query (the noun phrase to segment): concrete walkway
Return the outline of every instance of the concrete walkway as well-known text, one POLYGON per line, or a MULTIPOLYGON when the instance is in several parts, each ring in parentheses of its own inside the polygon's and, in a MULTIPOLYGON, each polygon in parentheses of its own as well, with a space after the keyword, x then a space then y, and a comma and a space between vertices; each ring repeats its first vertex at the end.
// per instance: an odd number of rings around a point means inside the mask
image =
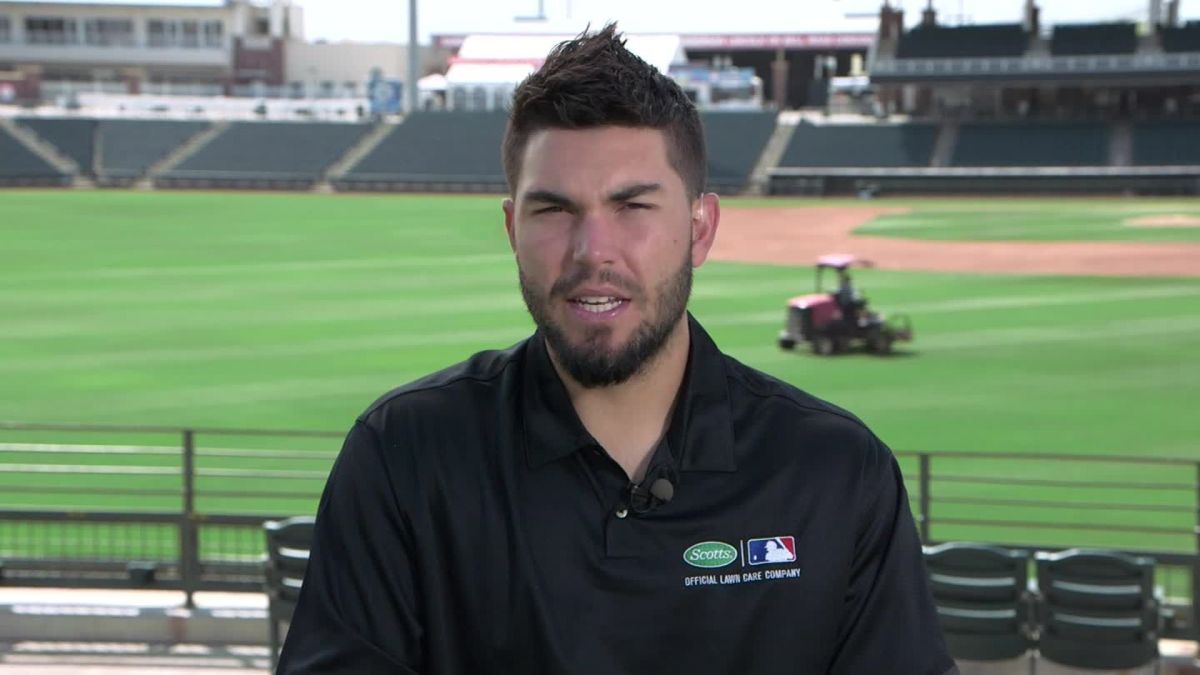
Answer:
POLYGON ((196 675, 209 672, 225 675, 261 675, 269 669, 265 595, 258 593, 196 593, 194 609, 184 607, 184 593, 172 591, 92 590, 17 588, 0 588, 0 675, 196 675))

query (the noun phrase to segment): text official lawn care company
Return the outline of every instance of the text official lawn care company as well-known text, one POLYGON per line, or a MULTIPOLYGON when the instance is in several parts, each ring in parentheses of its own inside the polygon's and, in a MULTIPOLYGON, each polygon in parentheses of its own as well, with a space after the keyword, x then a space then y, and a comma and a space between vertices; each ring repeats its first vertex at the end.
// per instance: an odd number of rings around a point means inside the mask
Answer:
MULTIPOLYGON (((691 566, 704 569, 715 569, 725 567, 740 559, 743 571, 749 565, 771 565, 796 562, 795 541, 791 535, 739 541, 739 548, 720 541, 707 541, 698 543, 688 548, 683 555, 684 561, 691 566)), ((726 585, 792 578, 798 578, 801 574, 801 568, 794 566, 748 571, 719 573, 685 576, 683 582, 685 587, 717 585, 726 585)))

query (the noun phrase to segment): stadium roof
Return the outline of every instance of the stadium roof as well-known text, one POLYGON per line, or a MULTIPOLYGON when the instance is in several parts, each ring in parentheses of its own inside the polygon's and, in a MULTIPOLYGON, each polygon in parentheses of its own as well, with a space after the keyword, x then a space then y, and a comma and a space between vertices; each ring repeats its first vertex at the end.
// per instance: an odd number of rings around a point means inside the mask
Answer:
MULTIPOLYGON (((517 83, 540 67, 546 56, 555 45, 574 36, 568 34, 550 35, 510 34, 506 35, 470 35, 464 39, 446 74, 447 84, 494 84, 517 83)), ((678 35, 627 35, 627 48, 665 74, 672 64, 685 63, 686 58, 678 35)))

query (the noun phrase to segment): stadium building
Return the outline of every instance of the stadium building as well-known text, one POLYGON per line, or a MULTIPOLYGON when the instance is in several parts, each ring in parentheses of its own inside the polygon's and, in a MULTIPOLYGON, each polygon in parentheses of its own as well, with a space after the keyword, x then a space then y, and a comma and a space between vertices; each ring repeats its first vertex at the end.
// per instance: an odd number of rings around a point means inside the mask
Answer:
MULTIPOLYGON (((701 106, 711 149, 710 176, 722 192, 765 194, 889 194, 909 192, 1129 192, 1197 194, 1200 183, 1200 21, 1180 22, 1178 1, 1149 0, 1146 22, 1043 25, 1034 2, 1012 9, 1023 21, 991 25, 948 25, 930 7, 909 27, 903 12, 886 3, 870 17, 844 12, 815 18, 803 31, 767 33, 630 33, 630 47, 677 81, 701 106)), ((10 150, 0 158, 0 180, 8 184, 75 184, 391 191, 503 191, 506 182, 494 151, 504 128, 504 108, 514 86, 540 64, 551 46, 571 32, 440 35, 422 55, 421 110, 404 118, 384 115, 398 111, 406 63, 402 46, 304 42, 302 13, 287 0, 260 7, 238 0, 217 6, 181 6, 0 3, 0 100, 0 141, 10 150)))
POLYGON ((228 115, 240 108, 192 98, 231 97, 266 99, 342 99, 342 109, 367 100, 371 82, 390 84, 387 104, 392 111, 399 105, 400 81, 407 69, 407 46, 394 43, 309 42, 305 39, 302 7, 289 0, 274 0, 266 5, 243 0, 189 5, 0 2, 0 102, 32 104, 47 100, 69 107, 92 104, 105 110, 214 109, 228 115), (153 96, 174 97, 150 101, 153 96))

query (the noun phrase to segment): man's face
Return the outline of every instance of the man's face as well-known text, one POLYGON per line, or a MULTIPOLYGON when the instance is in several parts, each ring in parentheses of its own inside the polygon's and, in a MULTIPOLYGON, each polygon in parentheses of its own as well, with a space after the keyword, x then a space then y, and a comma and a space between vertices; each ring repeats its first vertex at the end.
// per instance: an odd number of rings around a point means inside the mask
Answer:
POLYGON ((680 329, 690 291, 693 267, 703 264, 715 233, 718 207, 715 194, 692 198, 668 160, 665 134, 652 128, 602 127, 582 130, 547 129, 531 134, 525 150, 514 201, 505 201, 506 228, 517 259, 522 292, 527 305, 560 365, 583 387, 610 386, 627 380, 657 355, 674 330, 680 329))

